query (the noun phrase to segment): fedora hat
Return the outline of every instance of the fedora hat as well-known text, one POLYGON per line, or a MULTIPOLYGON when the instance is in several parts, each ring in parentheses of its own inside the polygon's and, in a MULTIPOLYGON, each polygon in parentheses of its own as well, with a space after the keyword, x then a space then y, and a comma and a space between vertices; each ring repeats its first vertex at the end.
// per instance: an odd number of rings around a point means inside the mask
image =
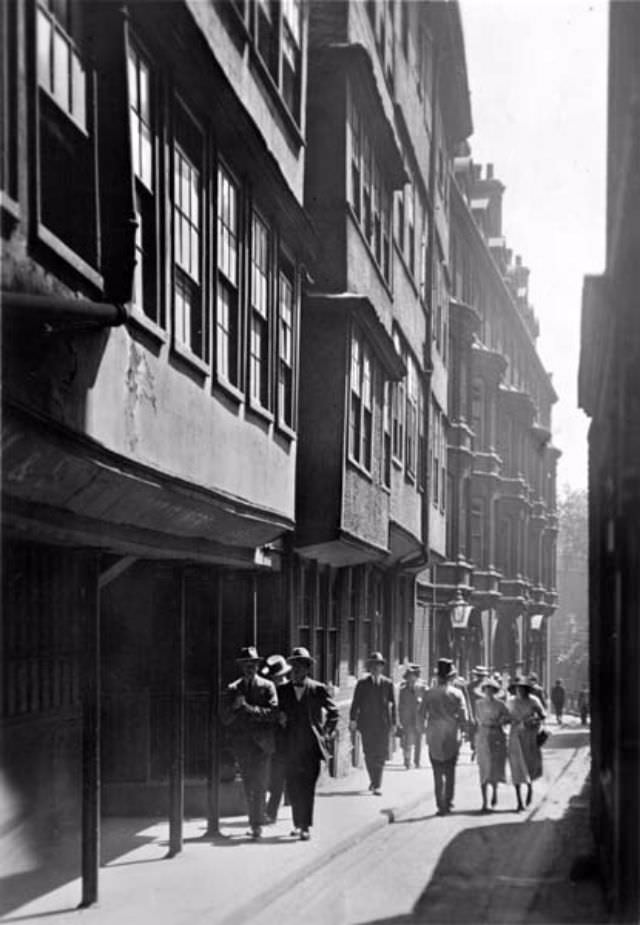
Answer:
POLYGON ((294 647, 291 654, 287 660, 290 663, 296 661, 303 661, 309 664, 313 664, 315 660, 311 655, 309 651, 306 647, 298 646, 300 647, 294 647))
POLYGON ((256 648, 253 646, 249 646, 241 648, 240 653, 236 659, 237 663, 255 662, 257 663, 262 661, 262 659, 259 655, 256 648))
POLYGON ((261 670, 261 674, 265 677, 270 680, 276 679, 284 676, 290 673, 291 667, 283 656, 278 654, 274 654, 266 658, 265 665, 261 670))
POLYGON ((453 663, 450 659, 444 658, 440 658, 437 662, 437 674, 438 678, 443 679, 451 678, 457 674, 457 672, 453 665, 453 663))
POLYGON ((480 684, 480 688, 483 690, 488 687, 489 687, 496 691, 500 691, 501 685, 494 679, 490 677, 486 677, 480 684))
POLYGON ((381 664, 385 664, 386 661, 380 652, 372 652, 369 656, 366 661, 367 664, 375 664, 373 663, 381 664))

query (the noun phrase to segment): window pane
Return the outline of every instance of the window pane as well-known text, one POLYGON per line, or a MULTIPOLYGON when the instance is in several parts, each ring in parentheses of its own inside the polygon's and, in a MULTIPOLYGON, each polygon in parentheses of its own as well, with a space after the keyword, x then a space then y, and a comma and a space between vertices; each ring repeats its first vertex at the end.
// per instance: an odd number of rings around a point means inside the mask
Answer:
POLYGON ((78 123, 84 127, 86 123, 85 76, 84 71, 80 60, 78 56, 75 52, 71 52, 72 76, 72 85, 71 89, 72 97, 72 114, 78 123))
POLYGON ((63 36, 55 29, 54 34, 53 61, 53 93, 56 100, 63 109, 68 112, 70 111, 69 86, 69 48, 63 36))
POLYGON ((39 9, 37 21, 37 43, 38 77, 39 81, 47 90, 51 91, 51 40, 52 36, 51 31, 51 24, 49 18, 43 11, 39 9))

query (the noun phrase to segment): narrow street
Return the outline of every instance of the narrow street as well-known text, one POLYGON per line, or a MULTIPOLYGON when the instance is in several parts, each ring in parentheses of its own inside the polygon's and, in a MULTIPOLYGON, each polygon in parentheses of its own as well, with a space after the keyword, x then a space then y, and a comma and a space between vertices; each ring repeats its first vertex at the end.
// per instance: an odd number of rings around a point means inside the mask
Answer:
POLYGON ((568 866, 579 851, 575 829, 575 810, 586 805, 581 796, 589 768, 588 732, 574 725, 555 732, 545 750, 545 777, 536 784, 533 803, 525 815, 515 814, 513 788, 502 786, 497 809, 486 816, 478 811, 479 798, 476 769, 465 752, 458 767, 455 811, 447 818, 436 818, 431 794, 412 811, 338 857, 261 911, 262 923, 292 922, 294 909, 304 909, 305 922, 311 925, 347 925, 382 921, 496 923, 568 921, 581 922, 604 921, 599 888, 589 883, 578 889, 568 884, 568 866), (562 851, 563 827, 573 826, 571 851, 562 851), (544 904, 552 904, 552 911, 539 906, 544 893, 544 904), (564 856, 564 869, 558 853, 564 856))

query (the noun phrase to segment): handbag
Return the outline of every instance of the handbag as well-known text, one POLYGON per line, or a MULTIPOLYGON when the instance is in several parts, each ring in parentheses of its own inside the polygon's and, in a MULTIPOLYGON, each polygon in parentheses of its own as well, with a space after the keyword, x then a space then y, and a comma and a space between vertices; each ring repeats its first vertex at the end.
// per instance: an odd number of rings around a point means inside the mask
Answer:
POLYGON ((549 738, 549 734, 547 730, 543 728, 540 728, 536 735, 536 743, 538 747, 543 746, 549 738))

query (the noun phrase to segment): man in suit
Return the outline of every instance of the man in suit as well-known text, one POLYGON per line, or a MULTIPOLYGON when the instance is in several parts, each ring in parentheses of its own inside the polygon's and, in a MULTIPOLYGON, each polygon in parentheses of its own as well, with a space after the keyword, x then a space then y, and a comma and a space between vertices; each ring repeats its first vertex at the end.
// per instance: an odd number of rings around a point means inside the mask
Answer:
POLYGON ((275 749, 274 729, 278 719, 278 700, 274 683, 258 675, 258 666, 262 660, 253 646, 241 649, 237 662, 242 671, 242 676, 228 686, 223 699, 221 720, 231 728, 234 749, 241 771, 247 804, 251 838, 261 838, 270 758, 275 749))
POLYGON ((437 685, 426 692, 424 701, 427 720, 426 739, 433 771, 437 810, 438 815, 446 815, 451 809, 453 803, 455 780, 455 771, 461 740, 461 735, 467 724, 467 710, 464 696, 453 682, 457 674, 450 659, 440 658, 437 664, 437 685))
POLYGON ((292 835, 306 842, 310 837, 309 830, 312 826, 315 789, 322 759, 329 760, 328 744, 334 735, 339 714, 326 686, 309 677, 314 660, 306 648, 296 647, 288 659, 291 669, 291 683, 281 687, 280 710, 283 715, 286 738, 286 784, 288 797, 292 807, 293 825, 292 835))
POLYGON ((414 767, 419 769, 421 756, 422 740, 424 732, 424 712, 423 703, 426 690, 420 679, 421 667, 416 664, 409 664, 404 674, 404 680, 400 685, 398 699, 398 708, 399 730, 401 737, 405 768, 409 770, 411 766, 412 752, 414 767))
POLYGON ((271 757, 270 763, 268 788, 269 796, 265 811, 265 824, 270 825, 276 822, 281 801, 285 786, 287 756, 286 749, 286 731, 285 727, 286 717, 281 708, 281 700, 284 687, 290 685, 289 676, 291 672, 291 667, 283 656, 278 654, 273 654, 266 658, 265 667, 260 671, 261 675, 274 683, 279 701, 279 719, 274 731, 275 743, 275 750, 271 757))
POLYGON ((366 662, 370 674, 357 682, 351 707, 349 729, 353 732, 357 730, 361 733, 366 766, 370 779, 369 790, 376 795, 381 795, 382 776, 385 763, 388 757, 390 732, 396 726, 396 708, 393 684, 390 678, 383 675, 385 661, 380 652, 373 652, 366 662))

